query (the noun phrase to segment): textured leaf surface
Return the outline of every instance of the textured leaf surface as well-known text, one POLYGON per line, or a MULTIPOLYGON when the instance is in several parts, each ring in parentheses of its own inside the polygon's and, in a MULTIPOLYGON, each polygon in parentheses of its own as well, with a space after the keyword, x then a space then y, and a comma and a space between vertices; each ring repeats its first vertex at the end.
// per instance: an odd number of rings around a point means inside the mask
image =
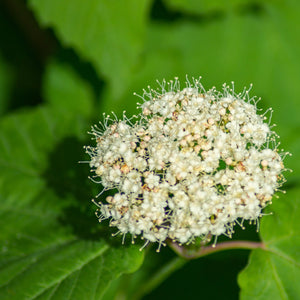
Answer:
POLYGON ((63 44, 69 47, 73 47, 85 58, 93 63, 99 74, 109 80, 116 97, 121 96, 128 84, 128 79, 134 70, 138 58, 142 49, 144 32, 149 4, 150 0, 103 1, 95 0, 90 1, 70 0, 63 1, 57 0, 52 1, 42 0, 30 0, 29 3, 40 23, 45 26, 52 26, 63 44))
POLYGON ((241 288, 241 299, 270 299, 274 300, 281 299, 298 299, 300 295, 299 279, 300 275, 300 225, 299 221, 300 215, 300 189, 289 190, 286 195, 276 199, 270 208, 274 213, 274 216, 264 217, 261 223, 261 237, 266 246, 267 250, 254 250, 251 255, 249 263, 245 270, 240 273, 239 278, 239 284, 241 288))
MULTIPOLYGON (((2 119, 0 125, 0 199, 1 203, 0 218, 1 233, 0 238, 0 299, 99 299, 111 281, 124 272, 134 271, 141 263, 142 255, 136 247, 115 249, 100 233, 83 237, 78 230, 78 226, 89 233, 86 222, 89 218, 81 211, 78 197, 83 198, 85 207, 89 204, 89 190, 84 190, 86 177, 80 182, 81 177, 75 177, 82 147, 80 140, 88 127, 86 119, 91 114, 92 100, 90 89, 80 79, 69 70, 56 65, 50 65, 46 77, 45 94, 48 104, 35 109, 13 114, 2 119)), ((95 227, 99 226, 96 219, 93 218, 95 227)))

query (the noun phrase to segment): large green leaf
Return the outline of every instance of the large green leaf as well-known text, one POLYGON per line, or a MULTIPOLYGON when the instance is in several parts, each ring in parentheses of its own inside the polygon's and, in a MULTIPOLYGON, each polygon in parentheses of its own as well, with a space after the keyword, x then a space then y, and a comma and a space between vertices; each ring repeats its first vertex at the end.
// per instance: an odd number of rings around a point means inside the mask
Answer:
POLYGON ((78 160, 82 157, 79 153, 83 153, 81 140, 89 126, 88 122, 92 109, 92 95, 87 85, 69 69, 54 65, 50 65, 46 73, 44 91, 48 104, 37 108, 13 114, 2 119, 0 123, 0 199, 1 203, 0 218, 1 233, 0 238, 0 299, 100 299, 110 282, 124 272, 132 272, 141 264, 143 256, 136 247, 122 247, 116 248, 112 245, 105 232, 96 229, 100 227, 96 219, 88 214, 90 193, 88 189, 86 173, 83 166, 78 167, 78 160))
POLYGON ((300 277, 300 225, 299 221, 300 215, 300 188, 291 190, 285 195, 275 200, 269 210, 273 211, 274 215, 264 217, 261 223, 261 238, 266 247, 266 250, 254 250, 251 255, 249 263, 245 270, 240 273, 239 278, 239 284, 241 288, 241 299, 262 299, 266 300, 270 299, 274 300, 281 299, 299 299, 300 295, 299 279, 300 277))
POLYGON ((128 79, 133 72, 138 58, 142 49, 144 32, 150 0, 132 0, 114 1, 94 0, 90 1, 70 0, 61 1, 59 0, 50 1, 44 0, 30 0, 29 4, 41 24, 45 26, 49 26, 53 27, 58 37, 65 46, 73 47, 85 58, 93 63, 99 75, 104 76, 109 82, 114 92, 115 97, 121 96, 128 84, 128 79))

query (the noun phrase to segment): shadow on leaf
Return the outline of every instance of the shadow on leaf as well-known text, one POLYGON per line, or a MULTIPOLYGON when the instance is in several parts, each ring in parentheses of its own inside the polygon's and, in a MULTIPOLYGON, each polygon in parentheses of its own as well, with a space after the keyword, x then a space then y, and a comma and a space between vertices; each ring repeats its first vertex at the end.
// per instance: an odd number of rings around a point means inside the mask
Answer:
MULTIPOLYGON (((49 163, 48 167, 44 173, 43 176, 46 181, 47 186, 53 190, 61 200, 65 202, 59 221, 62 225, 70 227, 73 233, 81 239, 90 240, 99 240, 104 238, 107 242, 113 246, 120 246, 120 238, 111 237, 113 233, 117 230, 110 228, 106 222, 99 224, 95 215, 96 207, 91 201, 90 197, 97 194, 101 188, 93 183, 88 179, 89 173, 89 168, 88 164, 78 164, 79 160, 83 158, 84 151, 82 142, 74 137, 67 137, 60 142, 50 154, 48 159, 49 163)), ((102 201, 105 196, 96 200, 102 201)))

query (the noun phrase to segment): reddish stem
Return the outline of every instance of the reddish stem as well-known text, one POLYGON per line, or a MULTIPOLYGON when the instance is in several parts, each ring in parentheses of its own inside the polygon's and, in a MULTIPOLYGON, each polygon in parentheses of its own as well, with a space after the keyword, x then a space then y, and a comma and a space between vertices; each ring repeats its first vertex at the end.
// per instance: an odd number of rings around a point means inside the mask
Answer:
POLYGON ((190 250, 184 247, 180 246, 176 243, 169 241, 168 244, 177 254, 186 259, 193 259, 212 254, 220 251, 234 249, 258 249, 256 248, 266 249, 265 245, 261 242, 245 241, 232 241, 224 242, 220 243, 213 247, 212 245, 206 246, 199 248, 199 250, 190 250))

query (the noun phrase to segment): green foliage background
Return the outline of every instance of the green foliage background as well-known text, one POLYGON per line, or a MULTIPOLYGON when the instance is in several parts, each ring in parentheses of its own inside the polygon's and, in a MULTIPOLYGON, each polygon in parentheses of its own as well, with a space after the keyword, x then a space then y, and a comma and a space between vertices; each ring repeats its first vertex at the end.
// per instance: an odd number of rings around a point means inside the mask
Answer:
POLYGON ((300 275, 300 156, 300 102, 299 93, 300 71, 300 2, 296 0, 228 0, 88 0, 0 0, 0 272, 0 299, 183 299, 300 299, 299 279, 300 275), (102 118, 102 112, 115 111, 119 116, 125 108, 128 114, 136 113, 136 99, 132 92, 140 93, 149 85, 156 87, 156 80, 171 79, 177 76, 184 82, 186 74, 197 77, 203 76, 202 82, 207 89, 214 85, 220 88, 223 82, 235 81, 236 91, 253 82, 253 94, 263 98, 259 105, 264 109, 274 107, 273 121, 281 138, 282 147, 294 155, 284 163, 295 172, 285 174, 288 180, 284 187, 287 192, 274 199, 267 212, 273 211, 273 216, 263 217, 259 235, 255 226, 248 225, 246 231, 237 229, 234 239, 261 240, 266 246, 266 250, 234 250, 216 254, 190 262, 178 257, 166 247, 158 255, 153 247, 140 252, 140 244, 132 246, 129 239, 123 247, 118 237, 111 238, 112 231, 94 217, 95 206, 89 200, 98 193, 97 186, 88 180, 88 165, 77 163, 88 159, 81 147, 91 142, 87 132, 93 124, 102 118))

